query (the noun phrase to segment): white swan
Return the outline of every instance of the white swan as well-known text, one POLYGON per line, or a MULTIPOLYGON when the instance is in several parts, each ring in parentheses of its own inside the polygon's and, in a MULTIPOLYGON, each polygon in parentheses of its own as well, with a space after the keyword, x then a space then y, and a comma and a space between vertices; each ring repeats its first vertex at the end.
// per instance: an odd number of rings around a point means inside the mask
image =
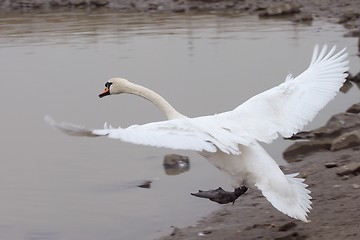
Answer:
POLYGON ((121 78, 112 78, 105 84, 106 88, 99 96, 127 93, 138 95, 152 102, 165 113, 168 120, 141 125, 134 125, 127 128, 109 128, 105 125, 104 129, 89 130, 76 125, 65 123, 58 123, 46 116, 47 122, 68 134, 78 136, 105 136, 131 143, 176 149, 192 150, 197 151, 219 169, 229 174, 230 182, 234 189, 238 189, 242 186, 251 187, 256 186, 274 207, 285 214, 296 219, 307 222, 307 213, 311 210, 310 191, 306 189, 307 185, 303 183, 304 179, 296 178, 296 174, 284 175, 276 163, 259 144, 258 141, 270 143, 280 135, 284 137, 289 137, 301 130, 337 93, 345 80, 348 67, 347 54, 344 49, 335 54, 335 46, 328 52, 326 45, 319 51, 316 45, 309 68, 295 78, 288 76, 282 84, 253 97, 233 110, 219 114, 194 118, 188 118, 174 109, 168 102, 155 92, 121 78))

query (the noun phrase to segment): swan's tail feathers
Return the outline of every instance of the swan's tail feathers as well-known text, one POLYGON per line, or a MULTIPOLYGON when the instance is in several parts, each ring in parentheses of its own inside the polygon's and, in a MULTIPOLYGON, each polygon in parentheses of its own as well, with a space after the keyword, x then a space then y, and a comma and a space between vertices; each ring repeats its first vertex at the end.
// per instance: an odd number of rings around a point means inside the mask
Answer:
POLYGON ((70 123, 64 122, 57 122, 50 116, 48 115, 44 117, 45 122, 54 127, 60 130, 66 134, 68 135, 75 136, 80 136, 93 137, 102 136, 106 135, 106 133, 102 134, 95 134, 93 130, 86 129, 85 127, 70 123))
POLYGON ((284 178, 280 181, 274 181, 279 185, 275 187, 272 183, 268 188, 259 187, 263 194, 273 206, 283 213, 293 218, 300 220, 304 222, 310 222, 307 220, 307 216, 311 209, 311 201, 310 190, 307 189, 308 185, 304 183, 304 179, 295 177, 299 174, 294 174, 284 175, 284 178))

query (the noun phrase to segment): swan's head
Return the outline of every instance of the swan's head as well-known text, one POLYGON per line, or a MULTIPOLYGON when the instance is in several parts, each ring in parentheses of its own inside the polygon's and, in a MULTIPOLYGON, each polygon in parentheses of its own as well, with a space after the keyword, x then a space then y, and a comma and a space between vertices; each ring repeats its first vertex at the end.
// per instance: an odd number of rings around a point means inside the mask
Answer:
POLYGON ((101 98, 108 95, 118 94, 122 93, 126 93, 130 91, 130 87, 131 83, 127 80, 122 78, 112 78, 105 83, 105 88, 99 95, 100 99, 101 98))

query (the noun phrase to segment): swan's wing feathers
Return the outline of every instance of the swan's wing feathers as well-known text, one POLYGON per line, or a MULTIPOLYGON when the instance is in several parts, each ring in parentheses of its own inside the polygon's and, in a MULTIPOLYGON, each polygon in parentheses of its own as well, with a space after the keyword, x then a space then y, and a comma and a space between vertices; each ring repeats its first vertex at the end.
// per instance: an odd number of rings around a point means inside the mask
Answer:
POLYGON ((238 134, 247 134, 257 140, 269 143, 276 138, 280 134, 285 137, 289 137, 301 130, 308 122, 312 120, 315 116, 329 101, 333 99, 343 84, 347 75, 345 72, 348 70, 348 61, 345 60, 347 56, 344 49, 335 54, 335 46, 328 52, 326 45, 319 51, 316 45, 310 65, 305 71, 295 78, 288 76, 285 82, 275 87, 253 97, 232 111, 224 113, 222 117, 227 120, 236 122, 241 125, 242 132, 238 134))
POLYGON ((99 135, 93 134, 92 130, 89 130, 82 126, 66 122, 57 123, 51 116, 47 115, 44 118, 45 122, 54 127, 69 135, 73 136, 77 136, 96 137, 101 135, 99 135))
POLYGON ((212 138, 205 133, 195 130, 190 124, 189 126, 186 119, 179 119, 167 121, 151 123, 142 125, 134 125, 127 128, 108 128, 105 123, 104 129, 89 130, 84 127, 69 123, 58 123, 50 117, 46 115, 45 121, 56 128, 69 135, 74 136, 85 136, 87 137, 106 136, 113 139, 118 139, 126 142, 157 147, 161 147, 175 149, 215 152, 217 148, 212 142, 212 138))
MULTIPOLYGON (((109 129, 106 131, 109 138, 123 140, 121 141, 137 144, 147 145, 157 147, 162 147, 174 149, 189 150, 202 151, 215 152, 216 148, 210 138, 200 132, 186 126, 183 121, 175 120, 171 120, 169 121, 158 122, 142 125, 135 125, 128 128, 123 128, 109 129)), ((93 134, 103 134, 105 130, 94 130, 93 134)))

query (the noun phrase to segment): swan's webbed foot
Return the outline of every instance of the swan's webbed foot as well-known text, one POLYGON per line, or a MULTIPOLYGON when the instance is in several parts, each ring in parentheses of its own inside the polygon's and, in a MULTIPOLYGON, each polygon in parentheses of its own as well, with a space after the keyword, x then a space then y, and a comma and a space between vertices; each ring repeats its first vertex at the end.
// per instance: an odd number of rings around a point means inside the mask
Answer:
POLYGON ((191 193, 191 195, 202 198, 206 198, 212 201, 216 202, 220 204, 226 204, 232 202, 234 205, 235 200, 238 198, 247 191, 248 187, 242 186, 241 187, 234 190, 234 192, 225 191, 220 186, 218 189, 214 190, 205 191, 199 190, 199 192, 197 193, 191 193))

